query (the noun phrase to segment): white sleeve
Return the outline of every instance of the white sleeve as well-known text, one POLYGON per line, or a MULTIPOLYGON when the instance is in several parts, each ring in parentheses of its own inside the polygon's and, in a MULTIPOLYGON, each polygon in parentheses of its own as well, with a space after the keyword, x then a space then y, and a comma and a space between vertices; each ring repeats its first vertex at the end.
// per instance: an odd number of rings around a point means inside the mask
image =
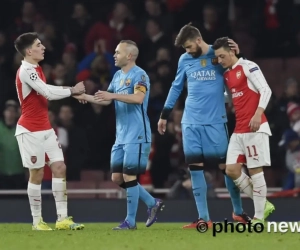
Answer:
POLYGON ((245 72, 244 72, 246 76, 248 79, 260 94, 259 104, 258 107, 260 107, 264 109, 266 109, 272 94, 272 92, 261 70, 259 66, 253 62, 249 61, 247 61, 243 66, 245 72))
POLYGON ((72 96, 71 95, 71 90, 69 89, 64 89, 63 87, 57 86, 53 86, 49 85, 42 81, 36 72, 35 69, 24 69, 24 68, 20 70, 20 75, 19 75, 21 82, 28 84, 29 86, 37 92, 45 97, 46 99, 51 100, 58 100, 72 96))

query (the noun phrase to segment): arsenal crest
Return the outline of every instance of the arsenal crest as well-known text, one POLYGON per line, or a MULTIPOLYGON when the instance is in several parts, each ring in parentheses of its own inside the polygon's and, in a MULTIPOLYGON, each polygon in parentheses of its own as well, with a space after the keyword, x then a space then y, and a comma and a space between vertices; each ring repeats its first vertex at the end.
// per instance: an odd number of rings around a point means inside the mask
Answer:
POLYGON ((236 76, 238 80, 241 76, 241 71, 237 71, 236 76))
POLYGON ((213 58, 212 57, 211 62, 213 65, 217 65, 218 63, 218 58, 213 58))
POLYGON ((37 159, 37 157, 35 156, 31 156, 31 161, 34 165, 36 163, 37 159))
POLYGON ((202 59, 200 62, 200 63, 202 67, 206 67, 207 66, 207 62, 206 59, 202 59))

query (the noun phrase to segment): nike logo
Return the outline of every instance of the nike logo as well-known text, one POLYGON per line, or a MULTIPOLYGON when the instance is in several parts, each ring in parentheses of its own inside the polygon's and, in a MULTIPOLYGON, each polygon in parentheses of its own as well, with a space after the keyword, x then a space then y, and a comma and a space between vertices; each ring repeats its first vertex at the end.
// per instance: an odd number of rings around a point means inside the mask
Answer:
POLYGON ((34 201, 40 202, 41 200, 34 199, 34 201))

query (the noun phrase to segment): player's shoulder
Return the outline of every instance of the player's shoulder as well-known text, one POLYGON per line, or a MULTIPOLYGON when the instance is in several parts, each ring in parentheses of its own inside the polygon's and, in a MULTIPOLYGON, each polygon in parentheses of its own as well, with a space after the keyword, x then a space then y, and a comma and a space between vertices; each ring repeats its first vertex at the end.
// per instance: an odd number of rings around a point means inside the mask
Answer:
POLYGON ((18 73, 19 78, 23 79, 27 79, 30 78, 31 80, 35 80, 39 77, 38 76, 36 69, 36 66, 25 61, 22 61, 22 62, 19 68, 18 73))
POLYGON ((138 78, 142 77, 147 79, 149 78, 148 75, 145 70, 138 66, 136 66, 133 70, 133 75, 138 78))
POLYGON ((121 69, 120 69, 116 71, 114 75, 114 79, 115 78, 119 77, 121 73, 121 69))
POLYGON ((182 54, 179 59, 178 61, 179 65, 180 63, 184 63, 186 61, 191 59, 193 57, 191 55, 186 52, 182 54))
POLYGON ((113 76, 112 80, 110 81, 113 83, 118 80, 121 74, 121 70, 118 70, 118 72, 117 70, 113 76))
POLYGON ((256 63, 250 60, 244 59, 241 58, 241 60, 240 58, 238 64, 242 66, 244 70, 246 70, 250 72, 250 73, 254 71, 258 70, 261 68, 256 63))
POLYGON ((212 49, 212 45, 209 45, 209 49, 207 53, 204 55, 202 55, 202 57, 207 58, 213 58, 211 57, 215 58, 216 56, 215 57, 215 52, 213 48, 212 49))
POLYGON ((136 74, 146 74, 145 70, 138 66, 135 66, 133 70, 133 73, 136 74))

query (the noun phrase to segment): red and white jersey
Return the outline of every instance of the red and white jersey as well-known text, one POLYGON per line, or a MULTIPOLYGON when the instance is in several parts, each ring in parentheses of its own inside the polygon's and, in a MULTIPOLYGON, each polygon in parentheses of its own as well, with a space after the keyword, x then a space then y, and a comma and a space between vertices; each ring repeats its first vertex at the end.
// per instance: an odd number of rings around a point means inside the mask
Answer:
POLYGON ((48 130, 52 128, 49 121, 48 116, 48 100, 57 100, 65 98, 71 95, 70 89, 65 89, 60 86, 54 86, 46 84, 46 79, 43 73, 41 66, 31 64, 23 60, 22 63, 16 74, 16 87, 19 100, 22 112, 17 125, 16 131, 16 135, 24 133, 41 131, 48 130))
MULTIPOLYGON (((235 128, 234 133, 245 133, 252 132, 250 129, 249 124, 257 109, 259 107, 266 109, 270 99, 272 93, 270 88, 261 70, 257 64, 251 61, 240 58, 237 62, 232 68, 227 70, 224 74, 225 81, 230 93, 233 105, 235 110, 236 124, 235 128)), ((271 131, 265 114, 263 114, 261 118, 261 124, 260 129, 256 132, 264 132, 271 136, 271 131)))

